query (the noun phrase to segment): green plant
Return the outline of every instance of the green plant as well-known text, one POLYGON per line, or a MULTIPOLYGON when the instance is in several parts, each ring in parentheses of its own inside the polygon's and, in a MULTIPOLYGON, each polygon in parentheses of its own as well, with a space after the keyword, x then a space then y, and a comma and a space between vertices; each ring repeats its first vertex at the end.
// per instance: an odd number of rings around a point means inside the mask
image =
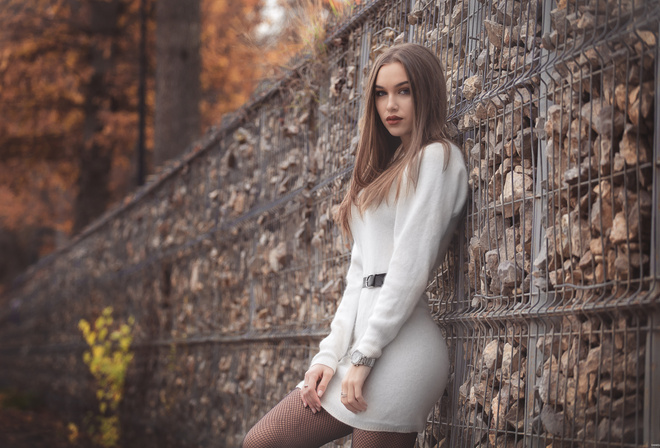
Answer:
POLYGON ((28 391, 12 389, 7 390, 0 390, 0 408, 13 408, 24 411, 27 410, 34 410, 40 408, 42 405, 41 397, 32 391, 28 391))
POLYGON ((113 308, 108 306, 95 321, 93 327, 83 318, 79 323, 79 327, 90 349, 83 353, 83 359, 96 381, 96 396, 99 402, 99 414, 95 419, 97 424, 90 424, 90 435, 97 444, 106 447, 116 447, 120 434, 119 419, 117 413, 119 404, 123 396, 125 378, 128 367, 134 356, 130 349, 132 341, 132 332, 134 324, 134 318, 130 315, 128 322, 119 325, 115 324, 112 316, 113 308))

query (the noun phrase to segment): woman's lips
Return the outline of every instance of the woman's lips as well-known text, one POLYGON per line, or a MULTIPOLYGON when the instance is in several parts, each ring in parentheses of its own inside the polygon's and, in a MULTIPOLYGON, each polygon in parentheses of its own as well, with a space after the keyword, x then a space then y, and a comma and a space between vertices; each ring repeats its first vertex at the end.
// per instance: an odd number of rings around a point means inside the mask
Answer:
POLYGON ((386 122, 389 124, 393 125, 398 123, 403 120, 401 119, 403 118, 396 116, 389 116, 386 118, 386 122))

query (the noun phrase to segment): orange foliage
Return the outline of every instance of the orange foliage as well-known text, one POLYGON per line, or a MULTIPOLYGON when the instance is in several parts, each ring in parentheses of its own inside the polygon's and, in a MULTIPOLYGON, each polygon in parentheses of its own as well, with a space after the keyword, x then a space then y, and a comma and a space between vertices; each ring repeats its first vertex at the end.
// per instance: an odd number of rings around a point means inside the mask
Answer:
POLYGON ((80 48, 86 44, 87 36, 73 34, 67 22, 71 20, 71 13, 64 1, 12 0, 0 13, 0 45, 3 49, 0 55, 0 103, 0 145, 2 149, 0 171, 0 225, 10 229, 29 226, 49 226, 61 232, 69 232, 71 227, 71 188, 77 176, 75 161, 76 146, 80 144, 79 130, 84 121, 82 86, 90 73, 79 63, 81 56, 80 48))
MULTIPOLYGON (((0 12, 0 117, 0 227, 10 230, 29 226, 53 228, 66 237, 72 230, 72 209, 78 186, 78 161, 83 151, 93 145, 112 154, 111 172, 108 181, 112 201, 119 201, 134 187, 133 160, 137 137, 139 10, 140 0, 114 0, 120 4, 116 35, 108 36, 92 28, 94 21, 90 0, 82 0, 74 11, 69 0, 5 0, 0 12), (90 47, 101 50, 105 59, 111 54, 112 67, 103 74, 103 96, 96 98, 93 135, 86 126, 89 83, 95 72, 90 47)), ((250 33, 260 21, 261 0, 202 0, 202 70, 200 74, 204 95, 200 105, 204 126, 216 124, 225 112, 236 109, 246 101, 263 72, 258 68, 250 70, 251 62, 259 60, 262 56, 250 33)), ((151 148, 153 140, 154 75, 154 0, 148 0, 149 16, 147 27, 149 63, 147 87, 147 148, 151 148)))
POLYGON ((261 20, 259 12, 263 0, 245 0, 238 2, 227 0, 202 0, 202 25, 201 46, 202 68, 201 78, 202 94, 201 114, 204 127, 218 123, 223 115, 238 108, 247 101, 261 75, 260 60, 263 52, 254 44, 253 31, 261 20))
MULTIPOLYGON (((23 252, 44 255, 66 241, 73 228, 74 204, 79 186, 80 160, 84 152, 93 145, 113 155, 109 178, 110 200, 121 199, 133 185, 131 159, 137 136, 137 102, 138 68, 137 45, 139 33, 138 0, 117 0, 119 14, 115 33, 109 34, 93 29, 94 18, 89 7, 91 0, 85 0, 73 11, 69 0, 6 0, 0 13, 0 117, 0 225, 0 231, 20 232, 30 228, 38 238, 23 238, 23 252), (102 95, 90 97, 90 83, 95 72, 93 51, 100 51, 105 58, 112 53, 112 66, 102 72, 102 95), (93 118, 88 107, 93 102, 93 118)), ((153 110, 153 94, 151 97, 149 107, 153 110)))
MULTIPOLYGON (((59 245, 71 235, 74 203, 79 186, 80 159, 91 146, 112 156, 108 185, 111 201, 116 204, 134 188, 134 154, 138 130, 139 14, 140 0, 106 0, 119 8, 112 34, 95 29, 94 0, 80 0, 74 10, 70 0, 4 0, 0 13, 0 161, 0 229, 14 230, 27 227, 55 229, 59 245), (99 72, 94 66, 94 52, 113 65, 99 72), (93 78, 102 75, 102 93, 90 96, 93 78)), ((200 107, 204 127, 218 123, 224 113, 237 109, 246 102, 260 80, 281 74, 291 58, 302 49, 312 48, 324 39, 325 20, 350 12, 359 1, 343 0, 281 0, 289 19, 279 36, 256 37, 255 30, 262 19, 260 15, 264 0, 202 0, 201 56, 202 66, 200 77, 203 95, 200 107)), ((147 0, 149 17, 147 25, 149 65, 147 79, 147 149, 153 146, 155 0, 147 0)), ((32 242, 40 253, 53 249, 52 240, 32 242)))
POLYGON ((325 51, 324 44, 327 29, 329 24, 340 22, 344 20, 353 13, 355 7, 361 5, 361 0, 279 0, 279 4, 284 10, 284 21, 278 36, 267 36, 274 43, 268 44, 263 44, 264 50, 263 59, 265 67, 264 72, 268 76, 277 76, 282 72, 282 68, 289 69, 293 59, 297 56, 309 54, 319 58, 325 51))

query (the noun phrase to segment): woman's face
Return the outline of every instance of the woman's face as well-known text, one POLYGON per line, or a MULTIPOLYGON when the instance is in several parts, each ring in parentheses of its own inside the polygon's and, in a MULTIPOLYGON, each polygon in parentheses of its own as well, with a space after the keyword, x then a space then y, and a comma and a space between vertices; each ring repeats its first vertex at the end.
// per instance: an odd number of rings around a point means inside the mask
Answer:
POLYGON ((382 66, 378 72, 375 84, 375 102, 377 111, 382 122, 391 135, 401 138, 404 147, 407 147, 412 134, 414 118, 414 105, 410 83, 402 63, 394 62, 382 66))

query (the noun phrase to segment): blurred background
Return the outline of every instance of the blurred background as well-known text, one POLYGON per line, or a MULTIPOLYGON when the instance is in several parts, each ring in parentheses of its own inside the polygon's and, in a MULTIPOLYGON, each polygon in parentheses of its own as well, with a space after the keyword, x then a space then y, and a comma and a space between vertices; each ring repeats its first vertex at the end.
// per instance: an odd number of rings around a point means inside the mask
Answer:
POLYGON ((349 2, 327 0, 1 0, 0 13, 0 293, 32 262, 62 246, 111 206, 120 201, 173 158, 181 154, 209 128, 222 122, 222 116, 244 104, 260 85, 277 80, 291 68, 292 56, 313 47, 314 35, 324 29, 323 21, 349 2))

